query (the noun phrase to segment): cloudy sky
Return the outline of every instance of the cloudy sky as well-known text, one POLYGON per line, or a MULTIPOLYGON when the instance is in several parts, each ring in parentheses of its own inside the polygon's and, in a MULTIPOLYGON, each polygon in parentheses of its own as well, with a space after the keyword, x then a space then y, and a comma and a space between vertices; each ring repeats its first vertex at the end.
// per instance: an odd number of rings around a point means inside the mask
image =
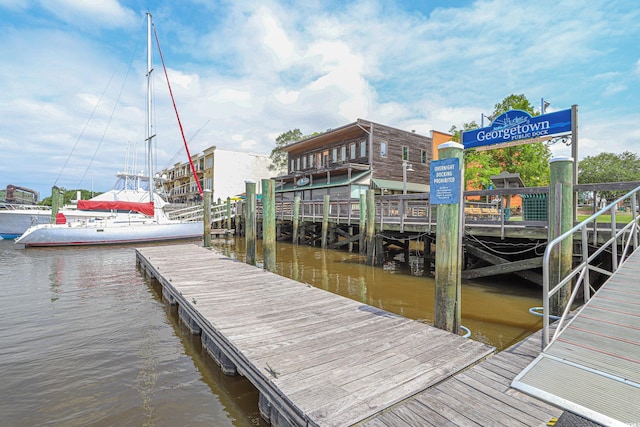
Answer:
MULTIPOLYGON (((0 178, 0 187, 12 184, 34 188, 47 197, 52 185, 105 191, 113 185, 115 172, 129 168, 143 169, 145 124, 146 12, 150 7, 191 154, 210 146, 269 154, 279 133, 296 128, 307 134, 341 126, 361 118, 428 135, 430 130, 448 131, 451 126, 477 121, 509 94, 524 94, 538 109, 541 97, 550 102, 550 112, 579 106, 579 158, 604 152, 640 151, 640 8, 635 0, 542 0, 523 2, 508 0, 365 0, 349 2, 326 0, 289 1, 163 0, 148 2, 133 0, 0 0, 0 178)), ((155 131, 157 135, 157 169, 187 159, 156 50, 154 54, 155 131)), ((566 147, 553 147, 554 155, 568 155, 566 147)))

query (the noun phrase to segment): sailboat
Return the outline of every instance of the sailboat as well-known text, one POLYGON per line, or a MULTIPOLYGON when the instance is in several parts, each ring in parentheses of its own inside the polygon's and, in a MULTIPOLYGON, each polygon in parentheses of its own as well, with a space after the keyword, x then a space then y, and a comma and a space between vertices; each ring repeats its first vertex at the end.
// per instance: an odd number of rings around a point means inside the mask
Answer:
POLYGON ((148 32, 147 49, 147 130, 146 137, 147 145, 148 191, 142 192, 137 190, 112 190, 90 200, 78 200, 77 211, 92 212, 96 214, 83 221, 66 221, 64 213, 56 218, 55 224, 41 224, 30 227, 15 241, 16 244, 31 247, 115 244, 202 238, 204 231, 201 207, 199 216, 192 213, 187 219, 174 219, 175 215, 171 217, 163 209, 167 203, 154 191, 155 186, 152 168, 152 143, 154 136, 151 121, 151 107, 152 41, 151 37, 152 25, 151 13, 147 13, 147 28, 148 32))
MULTIPOLYGON (((0 237, 4 239, 14 239, 20 237, 29 227, 40 224, 50 224, 57 221, 64 221, 64 223, 87 222, 116 216, 115 212, 108 210, 78 210, 77 201, 82 199, 78 191, 77 200, 73 200, 68 204, 56 209, 45 205, 38 205, 34 203, 16 203, 7 198, 14 203, 0 202, 0 237)), ((139 202, 148 200, 148 178, 140 173, 136 174, 131 172, 117 172, 117 180, 112 189, 91 199, 91 201, 119 200, 139 202)), ((57 187, 53 187, 52 194, 61 190, 57 187)), ((15 188, 20 189, 25 188, 9 185, 7 189, 15 188)), ((36 194, 35 198, 37 201, 37 194, 34 190, 26 189, 36 194)))

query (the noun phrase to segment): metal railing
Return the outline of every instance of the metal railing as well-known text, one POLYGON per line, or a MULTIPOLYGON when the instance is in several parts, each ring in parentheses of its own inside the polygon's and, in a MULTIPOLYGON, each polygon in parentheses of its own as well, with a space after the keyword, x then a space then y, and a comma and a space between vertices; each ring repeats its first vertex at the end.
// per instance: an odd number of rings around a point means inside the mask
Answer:
MULTIPOLYGON (((199 221, 203 221, 204 217, 203 218, 204 206, 199 204, 183 208, 167 211, 167 217, 172 220, 189 221, 195 222, 199 221)), ((226 202, 218 204, 211 205, 211 220, 212 222, 224 220, 227 216, 227 209, 226 202)), ((232 201, 230 205, 231 209, 231 217, 236 216, 236 202, 232 201)))
POLYGON ((0 202, 0 209, 5 210, 51 210, 51 206, 39 205, 18 204, 10 203, 0 202))
POLYGON ((640 216, 638 212, 638 197, 640 193, 640 186, 619 198, 577 225, 548 243, 543 259, 543 330, 542 345, 543 349, 555 341, 565 328, 565 323, 580 289, 583 289, 584 304, 590 299, 592 290, 590 273, 595 272, 609 276, 613 275, 634 250, 638 249, 640 216), (560 250, 559 246, 568 239, 574 237, 578 232, 582 250, 579 263, 563 278, 550 289, 550 260, 553 251, 560 250), (573 289, 552 337, 549 336, 551 298, 566 286, 573 283, 573 289), (602 235, 605 230, 598 228, 598 219, 604 215, 611 215, 611 219, 608 225, 610 236, 597 250, 589 254, 589 230, 595 236, 598 232, 602 235), (631 222, 619 227, 616 220, 617 206, 629 206, 632 214, 631 222), (611 250, 611 271, 598 267, 592 263, 606 250, 611 250))

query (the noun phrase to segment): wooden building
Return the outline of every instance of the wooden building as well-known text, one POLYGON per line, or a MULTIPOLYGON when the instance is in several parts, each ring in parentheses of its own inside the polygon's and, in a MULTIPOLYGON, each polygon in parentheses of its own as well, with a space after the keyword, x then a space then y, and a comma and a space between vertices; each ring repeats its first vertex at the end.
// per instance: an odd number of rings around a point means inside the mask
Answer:
MULTIPOLYGON (((357 121, 312 137, 297 141, 282 148, 288 155, 288 167, 287 174, 276 178, 276 192, 281 200, 292 200, 296 196, 300 196, 302 200, 313 200, 322 199, 327 193, 333 200, 338 199, 359 198, 367 189, 375 189, 377 194, 402 194, 406 189, 406 193, 426 193, 429 189, 429 165, 433 155, 434 140, 433 135, 427 136, 394 128, 358 118, 357 121)), ((438 133, 438 138, 443 139, 446 134, 438 133)))

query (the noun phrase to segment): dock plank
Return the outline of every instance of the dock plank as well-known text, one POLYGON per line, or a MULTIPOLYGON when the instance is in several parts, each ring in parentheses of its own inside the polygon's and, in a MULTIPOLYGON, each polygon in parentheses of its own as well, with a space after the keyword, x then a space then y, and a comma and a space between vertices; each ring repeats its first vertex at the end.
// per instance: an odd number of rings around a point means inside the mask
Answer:
MULTIPOLYGON (((265 271, 230 259, 194 244, 142 248, 136 250, 137 260, 145 272, 156 279, 179 306, 182 314, 198 325, 206 336, 257 388, 268 404, 265 410, 292 425, 327 426, 349 426, 368 420, 369 426, 393 426, 402 420, 425 419, 421 414, 415 415, 404 409, 388 421, 376 420, 375 416, 471 366, 493 353, 493 348, 400 316, 265 271)), ((446 417, 429 408, 434 425, 441 425, 446 417)))
MULTIPOLYGON (((448 419, 453 425, 468 426, 480 425, 487 426, 509 426, 520 425, 543 426, 554 417, 560 417, 562 410, 510 387, 513 378, 540 353, 541 331, 501 352, 488 357, 479 363, 429 388, 403 403, 378 416, 376 420, 398 427, 411 427, 417 425, 443 425, 442 418, 448 419), (416 424, 415 420, 423 419, 425 424, 416 424)), ((370 427, 374 426, 367 421, 363 426, 370 427)))

